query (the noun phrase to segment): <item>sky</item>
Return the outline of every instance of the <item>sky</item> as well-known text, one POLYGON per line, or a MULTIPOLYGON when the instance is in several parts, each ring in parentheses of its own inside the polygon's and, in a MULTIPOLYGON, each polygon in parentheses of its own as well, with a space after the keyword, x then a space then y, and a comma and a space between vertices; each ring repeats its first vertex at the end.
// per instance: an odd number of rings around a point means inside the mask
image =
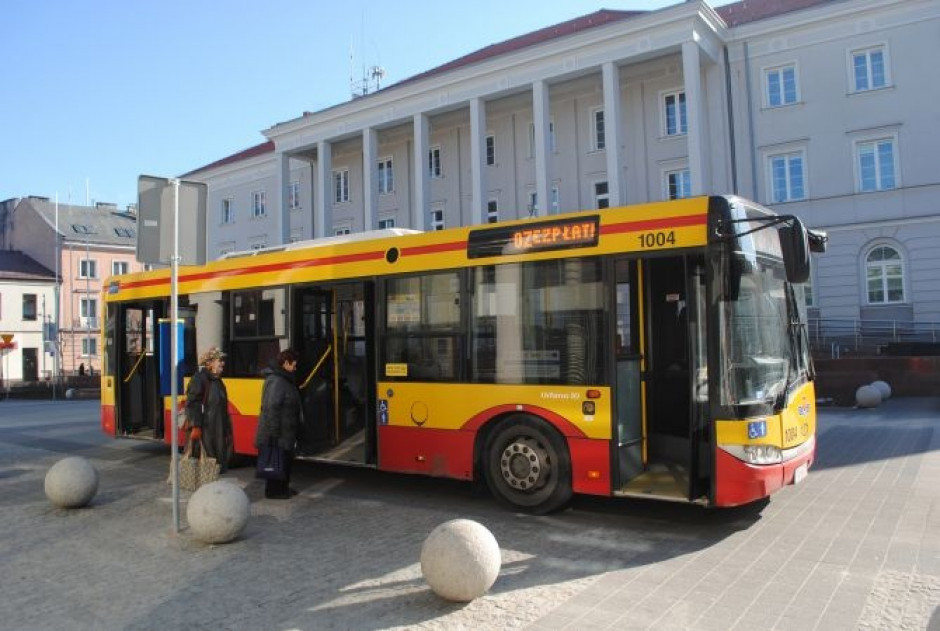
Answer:
POLYGON ((599 10, 654 10, 677 4, 683 0, 478 0, 463 3, 398 0, 394 2, 302 0, 46 0, 39 2, 5 0, 0 7, 0 201, 34 194, 73 204, 115 203, 122 207, 136 202, 139 175, 175 177, 265 141, 262 131, 276 124, 350 100, 350 80, 361 81, 363 68, 382 67, 384 87, 494 43, 599 10))

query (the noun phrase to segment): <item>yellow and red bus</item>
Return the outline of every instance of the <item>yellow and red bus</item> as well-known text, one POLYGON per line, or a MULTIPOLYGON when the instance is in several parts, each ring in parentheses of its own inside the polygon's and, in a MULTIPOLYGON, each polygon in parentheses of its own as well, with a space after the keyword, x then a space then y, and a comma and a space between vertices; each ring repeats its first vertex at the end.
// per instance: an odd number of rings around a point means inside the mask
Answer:
MULTIPOLYGON (((306 417, 297 457, 369 467, 385 471, 485 481, 495 498, 516 509, 540 514, 565 506, 573 493, 667 499, 721 507, 749 503, 804 478, 815 456, 816 408, 801 283, 808 279, 811 251, 822 251, 826 237, 807 230, 796 217, 780 215, 736 196, 710 196, 424 232, 389 230, 326 238, 226 256, 202 266, 182 266, 178 273, 183 375, 192 375, 199 351, 215 345, 227 352, 225 371, 236 453, 252 456, 263 370, 282 348, 293 348, 303 356, 297 373, 306 417)), ((169 349, 167 328, 158 324, 170 316, 170 271, 163 269, 111 278, 106 285, 101 425, 108 435, 170 441, 172 403, 160 385, 161 349, 169 349)))

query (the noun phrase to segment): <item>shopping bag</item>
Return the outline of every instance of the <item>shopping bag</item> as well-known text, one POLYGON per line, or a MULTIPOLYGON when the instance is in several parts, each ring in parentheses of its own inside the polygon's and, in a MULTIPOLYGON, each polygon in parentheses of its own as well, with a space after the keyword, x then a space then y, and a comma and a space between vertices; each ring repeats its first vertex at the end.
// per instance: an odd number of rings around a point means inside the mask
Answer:
MULTIPOLYGON (((218 480, 220 473, 220 466, 215 458, 207 456, 201 442, 190 440, 180 457, 179 466, 179 486, 181 490, 194 491, 205 484, 218 480), (195 444, 199 449, 199 457, 193 456, 193 448, 195 444)), ((172 469, 167 482, 172 484, 172 469)))
POLYGON ((256 477, 268 480, 286 480, 285 461, 285 455, 284 450, 279 447, 277 438, 271 438, 267 443, 260 448, 257 461, 256 477))

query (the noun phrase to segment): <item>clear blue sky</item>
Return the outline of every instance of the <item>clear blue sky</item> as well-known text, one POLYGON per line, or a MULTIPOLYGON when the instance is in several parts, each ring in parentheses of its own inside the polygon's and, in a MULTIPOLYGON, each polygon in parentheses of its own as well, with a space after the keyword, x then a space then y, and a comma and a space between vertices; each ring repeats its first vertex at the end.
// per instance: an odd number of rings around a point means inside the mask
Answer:
POLYGON ((0 200, 35 194, 83 205, 86 199, 125 205, 136 201, 138 175, 176 176, 264 141, 261 129, 350 99, 350 53, 352 49, 357 80, 364 66, 380 65, 386 72, 383 87, 493 43, 598 10, 652 10, 677 4, 682 0, 482 0, 434 3, 405 0, 391 2, 304 0, 188 0, 54 0, 31 2, 11 0, 0 8, 0 200))

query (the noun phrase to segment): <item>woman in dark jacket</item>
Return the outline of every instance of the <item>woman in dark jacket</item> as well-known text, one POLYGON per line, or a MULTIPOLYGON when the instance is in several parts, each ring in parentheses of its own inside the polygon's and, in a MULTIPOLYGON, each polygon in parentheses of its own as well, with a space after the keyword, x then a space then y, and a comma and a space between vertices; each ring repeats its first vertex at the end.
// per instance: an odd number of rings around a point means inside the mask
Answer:
POLYGON ((255 441, 255 446, 259 449, 271 439, 276 439, 279 447, 284 451, 285 469, 285 480, 266 480, 265 497, 272 499, 288 499, 297 492, 289 487, 291 467, 298 430, 302 416, 302 401, 295 379, 298 357, 297 353, 289 349, 280 352, 273 367, 264 370, 265 379, 262 391, 262 400, 255 441))
POLYGON ((200 368, 193 376, 188 385, 186 393, 187 398, 186 413, 192 424, 191 440, 200 441, 207 456, 215 458, 220 466, 220 473, 226 473, 233 446, 233 430, 228 408, 227 390, 221 378, 224 365, 224 354, 218 348, 212 347, 203 353, 199 358, 200 368))

